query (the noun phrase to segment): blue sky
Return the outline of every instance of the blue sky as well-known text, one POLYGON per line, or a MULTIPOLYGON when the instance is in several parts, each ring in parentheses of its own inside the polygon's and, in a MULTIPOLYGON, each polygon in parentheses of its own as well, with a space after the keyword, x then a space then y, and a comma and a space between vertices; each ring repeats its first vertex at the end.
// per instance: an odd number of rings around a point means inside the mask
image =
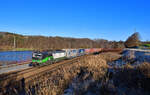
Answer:
POLYGON ((150 0, 0 0, 0 31, 4 31, 13 32, 26 35, 33 35, 56 36, 70 37, 83 38, 92 38, 90 39, 101 38, 111 40, 126 40, 128 36, 135 32, 134 31, 135 27, 138 33, 139 32, 142 40, 150 40, 149 33, 150 35, 150 0))

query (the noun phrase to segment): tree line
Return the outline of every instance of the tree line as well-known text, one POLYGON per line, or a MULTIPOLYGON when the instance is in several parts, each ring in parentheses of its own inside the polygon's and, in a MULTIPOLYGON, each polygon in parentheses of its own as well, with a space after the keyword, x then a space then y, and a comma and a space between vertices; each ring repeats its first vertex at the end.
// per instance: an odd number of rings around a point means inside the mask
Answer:
POLYGON ((77 38, 61 37, 55 36, 57 37, 37 36, 25 36, 17 34, 13 34, 8 32, 0 32, 0 50, 4 50, 2 49, 8 50, 13 48, 14 46, 14 37, 15 39, 15 48, 24 48, 36 50, 48 50, 52 49, 52 50, 56 49, 73 48, 106 48, 110 49, 115 48, 122 48, 120 49, 127 48, 134 48, 139 46, 143 44, 150 44, 150 42, 149 41, 141 42, 140 39, 140 34, 137 32, 133 33, 132 35, 128 37, 126 41, 110 41, 103 39, 94 39, 94 40, 86 38, 77 38))
POLYGON ((6 48, 4 49, 10 48, 10 49, 14 47, 14 38, 15 37, 16 46, 15 47, 18 48, 30 48, 35 50, 44 49, 44 50, 55 49, 72 48, 124 48, 124 42, 122 41, 116 42, 118 41, 110 41, 103 39, 97 39, 93 40, 86 38, 77 38, 61 37, 54 37, 38 36, 25 36, 17 34, 14 34, 6 32, 0 32, 0 49, 6 48))

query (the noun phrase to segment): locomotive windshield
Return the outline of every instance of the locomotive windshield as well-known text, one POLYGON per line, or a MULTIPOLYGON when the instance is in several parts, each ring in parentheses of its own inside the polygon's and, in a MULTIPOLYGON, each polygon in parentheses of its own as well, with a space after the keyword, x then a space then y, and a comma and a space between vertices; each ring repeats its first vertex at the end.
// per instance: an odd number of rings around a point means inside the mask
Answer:
POLYGON ((32 59, 37 60, 39 60, 43 59, 48 56, 52 56, 52 53, 50 52, 34 52, 32 56, 32 59))
POLYGON ((39 60, 37 59, 42 59, 42 54, 40 53, 33 53, 32 58, 32 59, 39 60))

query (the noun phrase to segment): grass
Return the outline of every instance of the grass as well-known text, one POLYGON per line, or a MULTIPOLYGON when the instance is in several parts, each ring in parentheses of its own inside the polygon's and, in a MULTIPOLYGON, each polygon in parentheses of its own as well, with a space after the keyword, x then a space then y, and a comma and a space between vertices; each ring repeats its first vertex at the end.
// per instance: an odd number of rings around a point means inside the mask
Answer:
POLYGON ((144 46, 150 47, 150 44, 144 44, 144 46))
POLYGON ((150 85, 149 87, 150 79, 150 63, 146 62, 144 62, 140 61, 141 63, 139 64, 139 60, 140 60, 144 57, 140 56, 137 60, 135 57, 137 53, 131 51, 126 55, 120 58, 119 60, 122 59, 125 63, 126 61, 126 65, 118 66, 120 67, 114 66, 110 67, 107 74, 106 75, 103 79, 100 84, 101 84, 100 91, 101 95, 134 95, 149 95, 150 93, 150 85), (137 65, 132 65, 135 64, 137 65))
POLYGON ((16 48, 11 50, 22 51, 30 51, 35 49, 32 48, 16 48))
POLYGON ((145 47, 148 49, 150 49, 150 44, 142 44, 138 47, 142 48, 145 47))
POLYGON ((105 52, 107 53, 102 53, 98 56, 101 58, 107 61, 108 62, 114 61, 122 57, 121 56, 121 55, 117 53, 109 52, 105 52))
POLYGON ((107 81, 103 87, 105 87, 105 90, 111 90, 108 88, 106 88, 110 85, 109 81, 113 81, 113 82, 112 86, 113 85, 115 89, 115 92, 118 94, 124 93, 125 95, 129 94, 127 95, 147 95, 147 93, 150 93, 149 90, 150 92, 150 85, 149 87, 150 79, 150 63, 144 63, 135 67, 131 65, 126 65, 120 68, 116 68, 115 71, 118 73, 114 73, 112 78, 107 81), (119 92, 120 91, 122 92, 119 92))
POLYGON ((32 48, 15 48, 15 49, 11 47, 2 47, 4 48, 0 48, 0 51, 31 51, 35 49, 32 48))
MULTIPOLYGON (((87 80, 91 79, 95 81, 99 81, 101 79, 106 75, 108 66, 106 60, 101 57, 103 56, 99 55, 93 55, 91 56, 83 57, 83 58, 79 60, 75 63, 69 65, 61 66, 54 70, 55 71, 50 71, 39 77, 32 82, 27 84, 25 84, 25 86, 20 85, 21 81, 15 84, 19 84, 15 86, 13 85, 12 87, 8 87, 8 90, 2 90, 5 92, 2 94, 6 95, 9 93, 16 95, 17 94, 24 93, 32 95, 61 95, 65 92, 63 91, 68 88, 71 83, 72 83, 75 78, 77 78, 79 79, 79 83, 81 82, 85 83, 87 80), (18 89, 19 88, 21 89, 18 89)), ((80 93, 76 93, 80 91, 81 93, 84 92, 88 89, 87 88, 91 87, 90 85, 88 86, 84 86, 83 84, 82 88, 85 90, 79 89, 75 91, 76 95, 79 95, 80 93)))
POLYGON ((86 80, 88 78, 88 74, 86 77, 84 74, 84 70, 88 71, 86 72, 92 74, 92 76, 91 78, 96 81, 97 80, 98 80, 104 76, 106 74, 108 66, 106 63, 106 61, 99 57, 101 56, 97 55, 95 56, 89 56, 84 58, 73 64, 64 66, 61 66, 54 71, 48 73, 43 76, 40 76, 40 79, 34 81, 35 84, 29 87, 33 87, 31 88, 26 87, 26 92, 31 94, 32 95, 36 94, 39 95, 61 95, 63 94, 65 89, 68 88, 69 84, 73 81, 73 79, 79 76, 79 75, 83 75, 83 80, 86 80), (33 88, 36 92, 32 93, 33 88))
MULTIPOLYGON (((95 93, 98 95, 146 95, 145 93, 149 92, 150 90, 150 85, 149 87, 150 79, 150 63, 144 63, 137 66, 133 66, 129 64, 125 65, 121 67, 111 67, 107 65, 107 62, 111 62, 116 60, 122 56, 119 54, 108 52, 110 53, 102 53, 98 55, 94 55, 85 57, 77 61, 76 63, 59 67, 53 71, 51 71, 45 74, 39 78, 35 79, 33 83, 28 86, 26 86, 25 91, 27 93, 31 95, 60 95, 64 94, 64 91, 71 86, 74 90, 74 92, 73 90, 74 95, 82 95, 90 93, 95 93)), ((133 53, 129 54, 132 55, 132 54, 133 53)), ((146 94, 149 95, 149 94, 150 93, 146 94)))

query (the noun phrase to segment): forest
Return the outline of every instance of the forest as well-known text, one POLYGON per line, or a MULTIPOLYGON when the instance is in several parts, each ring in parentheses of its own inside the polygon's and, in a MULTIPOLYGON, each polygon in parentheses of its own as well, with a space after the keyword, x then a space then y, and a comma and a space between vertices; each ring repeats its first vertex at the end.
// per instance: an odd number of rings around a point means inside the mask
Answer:
MULTIPOLYGON (((77 38, 63 37, 55 36, 57 37, 45 36, 31 36, 16 34, 11 33, 7 32, 0 32, 0 50, 12 50, 14 48, 18 48, 30 50, 47 50, 56 49, 73 48, 125 48, 127 44, 125 43, 127 43, 133 46, 134 44, 131 42, 134 41, 134 43, 136 39, 128 38, 126 42, 120 41, 110 41, 103 39, 97 39, 81 38, 77 38), (15 46, 14 43, 14 38, 15 40, 15 46)), ((136 33, 132 35, 133 36, 135 36, 136 33)), ((148 42, 144 42, 142 43, 146 43, 148 42)), ((136 44, 137 46, 137 43, 136 44)))

